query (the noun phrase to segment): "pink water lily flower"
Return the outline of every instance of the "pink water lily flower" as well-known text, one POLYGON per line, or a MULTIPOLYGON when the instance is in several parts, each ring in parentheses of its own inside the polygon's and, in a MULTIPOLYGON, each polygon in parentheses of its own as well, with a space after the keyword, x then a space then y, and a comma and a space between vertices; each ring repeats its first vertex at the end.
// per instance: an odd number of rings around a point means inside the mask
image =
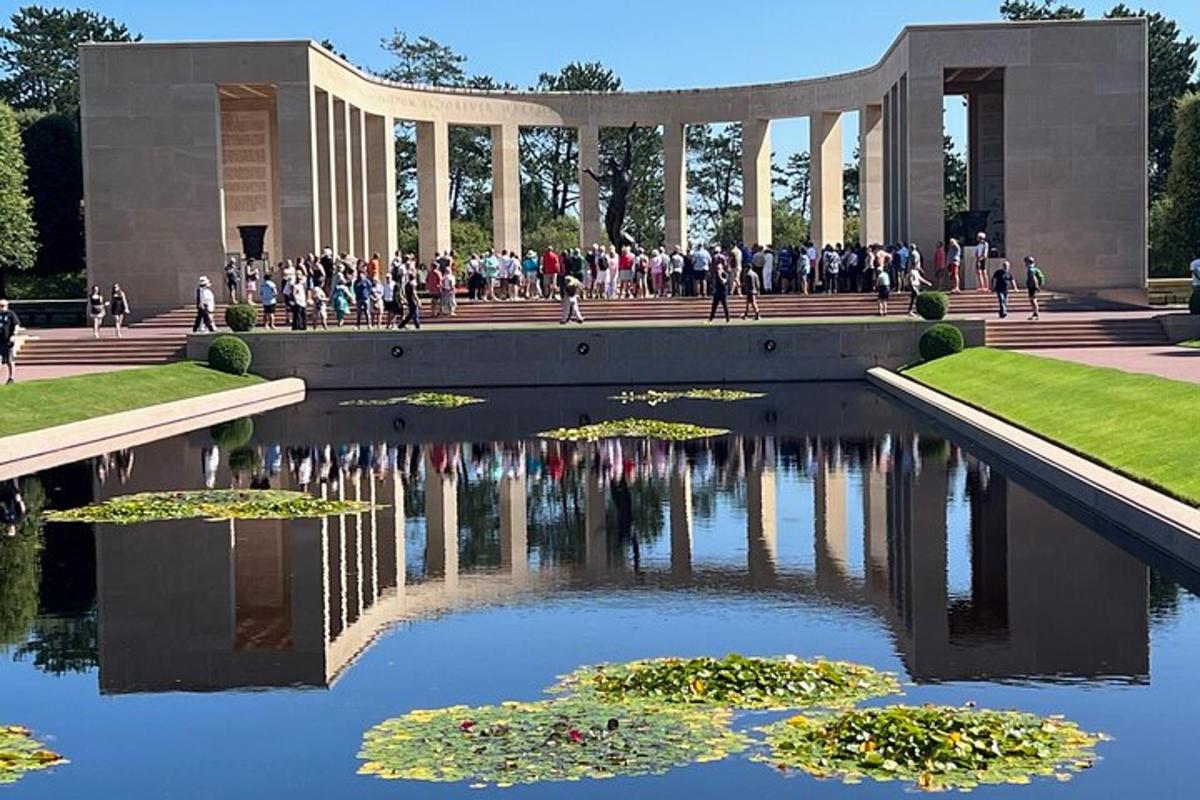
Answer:
POLYGON ((572 729, 568 732, 568 736, 572 742, 579 743, 583 741, 583 736, 579 730, 576 729, 572 729))
POLYGON ((459 725, 460 729, 464 732, 468 732, 475 726, 475 722, 471 720, 464 720, 459 725))

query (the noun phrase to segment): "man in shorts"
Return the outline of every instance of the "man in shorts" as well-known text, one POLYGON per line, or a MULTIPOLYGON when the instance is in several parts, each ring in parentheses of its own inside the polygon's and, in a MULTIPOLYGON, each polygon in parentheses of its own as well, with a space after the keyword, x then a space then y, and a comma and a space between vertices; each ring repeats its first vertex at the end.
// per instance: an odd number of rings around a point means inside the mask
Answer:
POLYGON ((1034 258, 1031 254, 1025 258, 1026 273, 1025 278, 1025 284, 1028 294, 1032 313, 1028 320, 1040 320, 1040 312, 1038 296, 1045 283, 1045 275, 1038 267, 1034 258))
POLYGON ((981 232, 977 234, 977 242, 974 252, 974 258, 979 291, 987 291, 988 280, 987 269, 987 261, 989 248, 986 235, 981 232))
POLYGON ((12 384, 15 380, 14 338, 19 330, 20 326, 20 320, 16 313, 9 309, 8 299, 0 299, 0 363, 7 368, 7 375, 6 384, 12 384))

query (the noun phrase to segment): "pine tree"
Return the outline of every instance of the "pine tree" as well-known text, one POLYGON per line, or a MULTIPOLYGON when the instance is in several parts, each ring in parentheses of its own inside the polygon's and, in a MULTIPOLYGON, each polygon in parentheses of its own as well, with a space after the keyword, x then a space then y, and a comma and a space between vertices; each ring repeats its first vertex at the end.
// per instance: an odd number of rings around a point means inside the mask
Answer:
POLYGON ((1183 97, 1178 104, 1175 123, 1175 135, 1170 172, 1167 183, 1166 223, 1163 232, 1167 239, 1160 244, 1174 271, 1182 275, 1188 261, 1196 255, 1200 246, 1200 94, 1193 92, 1183 97))
POLYGON ((37 254, 36 229, 32 214, 32 202, 27 192, 27 170, 19 128, 12 108, 6 104, 0 103, 0 295, 4 290, 3 282, 6 269, 29 269, 33 264, 37 254))

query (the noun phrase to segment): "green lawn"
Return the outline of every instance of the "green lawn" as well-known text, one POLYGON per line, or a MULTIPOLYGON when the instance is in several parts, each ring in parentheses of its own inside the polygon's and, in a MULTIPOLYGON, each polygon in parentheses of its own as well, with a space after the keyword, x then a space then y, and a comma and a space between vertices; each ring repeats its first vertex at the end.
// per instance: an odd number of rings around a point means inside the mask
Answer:
POLYGON ((906 370, 906 376, 1059 444, 1079 454, 1194 505, 1200 505, 1200 471, 1197 460, 1200 449, 1200 385, 993 349, 974 348, 906 370))
POLYGON ((52 379, 36 380, 0 386, 0 436, 12 435, 128 410, 261 383, 263 379, 256 376, 237 377, 209 369, 206 365, 193 362, 180 362, 167 365, 52 379))
POLYGON ((1200 339, 1195 339, 1193 340, 1188 340, 1177 343, 1181 346, 1200 349, 1200 339))

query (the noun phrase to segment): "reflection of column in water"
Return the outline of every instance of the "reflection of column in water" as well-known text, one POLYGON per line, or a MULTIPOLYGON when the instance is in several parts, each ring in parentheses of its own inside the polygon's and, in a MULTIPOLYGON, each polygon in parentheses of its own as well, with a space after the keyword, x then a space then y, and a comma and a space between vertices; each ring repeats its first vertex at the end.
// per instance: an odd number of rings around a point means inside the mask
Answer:
POLYGON ((685 464, 671 470, 669 486, 670 496, 670 563, 672 576, 677 579, 686 579, 691 575, 692 559, 692 514, 691 471, 685 464))
POLYGON ((598 465, 592 464, 586 469, 585 524, 586 549, 585 554, 585 569, 590 576, 603 573, 607 567, 607 532, 605 516, 605 492, 598 465))
POLYGON ((391 474, 392 478, 392 498, 394 543, 394 574, 390 585, 395 586, 398 592, 402 592, 406 584, 406 520, 405 487, 403 475, 397 467, 393 466, 391 474))
POLYGON ((910 506, 906 511, 911 520, 907 545, 909 623, 913 641, 913 671, 924 675, 925 667, 921 657, 923 641, 939 650, 949 637, 947 598, 947 535, 946 516, 948 479, 945 459, 937 452, 922 459, 919 478, 910 472, 906 478, 914 482, 910 506))
MULTIPOLYGON (((352 534, 346 538, 346 614, 348 623, 354 623, 359 617, 363 609, 363 583, 362 554, 364 521, 362 512, 357 510, 353 516, 352 534)), ((362 471, 357 467, 352 470, 354 497, 355 502, 361 503, 363 498, 362 489, 362 471)))
POLYGON ((508 569, 515 578, 524 577, 527 570, 528 549, 527 522, 527 505, 526 484, 524 474, 516 475, 506 472, 500 480, 499 488, 501 537, 500 542, 502 567, 508 569))
POLYGON ((876 464, 869 460, 864 463, 862 475, 862 496, 864 531, 865 575, 868 594, 872 596, 886 592, 888 561, 887 500, 886 474, 879 469, 876 464))
POLYGON ((369 566, 364 568, 369 581, 365 587, 365 596, 364 609, 374 604, 378 597, 379 585, 378 562, 378 511, 376 506, 377 498, 376 484, 378 479, 373 470, 368 473, 370 512, 369 547, 365 548, 363 556, 365 561, 369 562, 369 566))
MULTIPOLYGON (((323 630, 324 642, 332 641, 331 620, 331 606, 333 601, 331 596, 330 553, 329 541, 330 529, 330 516, 326 515, 321 517, 320 535, 321 545, 322 580, 323 630)), ((322 481, 320 485, 320 498, 327 500, 329 492, 328 481, 322 481)))
POLYGON ((458 562, 457 475, 452 471, 448 474, 441 473, 427 455, 425 465, 426 550, 425 560, 427 577, 443 577, 447 588, 454 588, 458 581, 458 562))
POLYGON ((846 485, 846 475, 841 468, 839 453, 835 451, 823 453, 818 459, 814 481, 815 559, 818 584, 824 580, 840 584, 847 576, 846 485))
POLYGON ((751 584, 756 587, 770 586, 774 584, 776 577, 777 535, 776 510, 776 483, 774 467, 759 463, 750 463, 746 473, 747 511, 748 571, 751 584))

